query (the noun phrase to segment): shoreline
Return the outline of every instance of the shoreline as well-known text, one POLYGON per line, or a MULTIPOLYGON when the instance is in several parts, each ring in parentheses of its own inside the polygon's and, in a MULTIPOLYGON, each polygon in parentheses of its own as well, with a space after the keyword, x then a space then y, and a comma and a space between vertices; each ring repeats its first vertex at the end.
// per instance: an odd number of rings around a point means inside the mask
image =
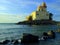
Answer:
POLYGON ((16 24, 21 25, 57 25, 57 22, 56 21, 46 20, 35 20, 33 21, 24 21, 16 23, 16 24))

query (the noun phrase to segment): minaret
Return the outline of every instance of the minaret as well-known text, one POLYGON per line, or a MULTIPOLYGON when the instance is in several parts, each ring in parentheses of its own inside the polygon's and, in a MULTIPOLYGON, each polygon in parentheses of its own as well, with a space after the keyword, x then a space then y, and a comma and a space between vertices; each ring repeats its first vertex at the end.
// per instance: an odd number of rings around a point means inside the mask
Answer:
POLYGON ((39 5, 37 9, 37 11, 40 11, 42 7, 42 6, 39 5))
POLYGON ((47 10, 47 6, 45 2, 43 2, 41 6, 42 6, 42 10, 46 12, 47 10))
POLYGON ((45 8, 47 8, 45 1, 44 3, 43 1, 42 6, 45 8))
POLYGON ((40 4, 37 9, 37 11, 46 11, 47 7, 45 2, 43 2, 41 6, 40 4))

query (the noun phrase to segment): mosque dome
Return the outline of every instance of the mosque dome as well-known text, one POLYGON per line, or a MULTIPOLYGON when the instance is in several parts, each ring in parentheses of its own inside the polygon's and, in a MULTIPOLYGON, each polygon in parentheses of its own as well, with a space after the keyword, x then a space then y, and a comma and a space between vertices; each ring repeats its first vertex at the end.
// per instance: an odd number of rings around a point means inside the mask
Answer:
POLYGON ((42 6, 38 6, 37 10, 41 10, 43 7, 42 6))
POLYGON ((45 8, 47 8, 45 1, 44 3, 43 1, 42 6, 45 8))

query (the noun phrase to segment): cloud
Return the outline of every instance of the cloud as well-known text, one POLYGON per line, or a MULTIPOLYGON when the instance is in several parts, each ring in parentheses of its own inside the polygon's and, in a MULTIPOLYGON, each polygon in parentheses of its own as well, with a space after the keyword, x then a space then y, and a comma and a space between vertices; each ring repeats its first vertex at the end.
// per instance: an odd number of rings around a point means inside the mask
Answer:
MULTIPOLYGON (((28 1, 16 0, 2 0, 0 4, 0 10, 3 10, 10 12, 11 11, 17 11, 17 10, 30 7, 32 5, 36 5, 36 6, 40 4, 40 3, 32 1, 28 1)), ((5 11, 3 11, 3 12, 4 12, 5 11)))
POLYGON ((17 22, 25 20, 26 16, 23 14, 24 15, 20 14, 14 14, 4 13, 0 13, 0 23, 17 23, 17 22))
POLYGON ((4 14, 0 14, 0 23, 16 23, 22 20, 24 19, 21 19, 20 15, 10 15, 4 14))
POLYGON ((7 10, 9 9, 5 6, 0 6, 0 11, 3 10, 7 10))

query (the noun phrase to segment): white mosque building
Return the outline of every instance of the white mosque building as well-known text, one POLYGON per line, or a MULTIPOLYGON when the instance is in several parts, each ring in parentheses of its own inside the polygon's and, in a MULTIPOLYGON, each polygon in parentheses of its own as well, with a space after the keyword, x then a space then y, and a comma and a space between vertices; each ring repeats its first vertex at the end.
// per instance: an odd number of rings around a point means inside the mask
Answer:
POLYGON ((27 16, 25 21, 21 22, 18 22, 18 24, 28 24, 32 25, 30 24, 36 25, 34 24, 38 25, 42 24, 45 25, 46 24, 51 25, 49 24, 54 25, 52 24, 56 25, 58 23, 52 19, 53 14, 48 11, 47 10, 47 6, 45 2, 43 2, 42 5, 38 6, 37 10, 33 12, 28 16, 27 16))
POLYGON ((42 5, 38 6, 37 10, 33 12, 28 16, 27 15, 27 20, 52 20, 52 13, 49 13, 47 10, 47 6, 45 2, 43 2, 42 5))

